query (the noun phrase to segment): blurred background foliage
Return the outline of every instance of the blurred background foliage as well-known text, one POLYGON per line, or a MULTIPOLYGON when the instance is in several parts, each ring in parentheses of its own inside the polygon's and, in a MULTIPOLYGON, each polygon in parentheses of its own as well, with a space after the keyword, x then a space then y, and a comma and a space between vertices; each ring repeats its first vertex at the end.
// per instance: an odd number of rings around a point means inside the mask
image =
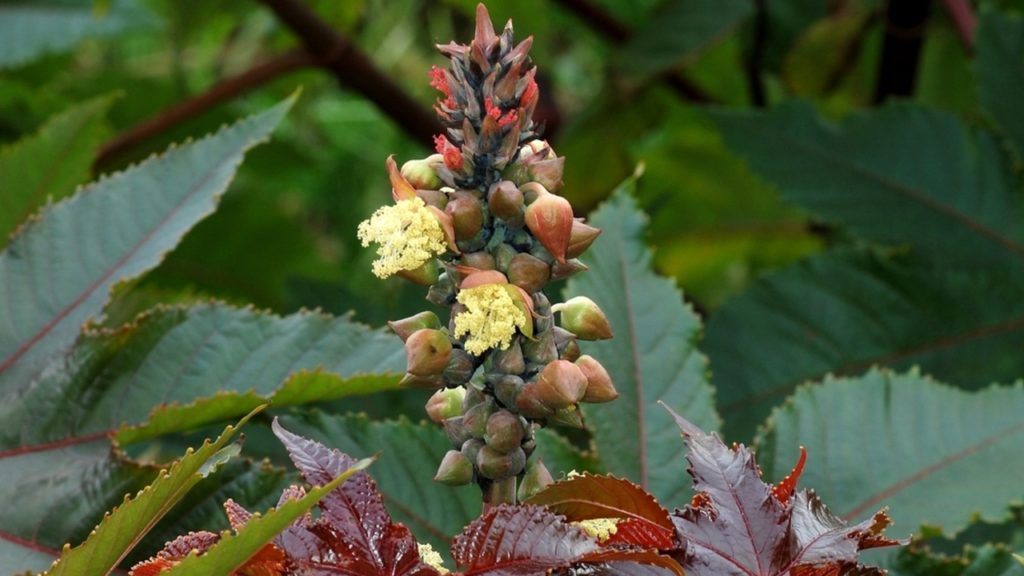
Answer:
MULTIPOLYGON (((766 2, 747 0, 496 0, 488 4, 496 20, 514 19, 518 34, 542 37, 532 52, 541 71, 548 133, 559 153, 568 156, 565 194, 584 215, 640 164, 646 169, 638 197, 653 220, 650 232, 659 271, 676 278, 698 309, 707 314, 761 273, 813 254, 835 239, 785 202, 723 146, 719 133, 693 101, 732 106, 768 105, 790 97, 808 97, 831 118, 874 105, 887 7, 879 0, 793 0, 766 2)), ((430 143, 411 137, 367 99, 344 88, 333 75, 305 65, 104 158, 98 171, 112 171, 189 135, 204 133, 232 118, 260 109, 302 85, 302 102, 270 145, 257 151, 239 175, 236 193, 154 272, 133 287, 111 315, 119 321, 155 301, 216 297, 286 313, 303 307, 355 313, 356 318, 377 325, 423 306, 413 290, 396 280, 382 285, 368 273, 369 253, 358 248, 352 231, 386 196, 380 159, 393 153, 402 159, 427 155, 430 143)), ((0 140, 10 142, 87 97, 112 93, 116 99, 103 122, 109 134, 116 134, 300 44, 259 2, 182 0, 0 2, 0 140)), ((476 0, 320 0, 310 3, 320 17, 370 56, 380 69, 426 108, 435 97, 423 71, 441 62, 432 45, 467 35, 476 0)), ((933 3, 920 35, 922 49, 916 69, 916 88, 907 98, 970 116, 979 104, 969 56, 942 1, 933 3)), ((1021 2, 981 2, 1017 10, 1021 2)))
MULTIPOLYGON (((754 99, 749 70, 756 49, 765 104, 793 96, 811 97, 831 117, 872 105, 885 17, 884 3, 876 0, 750 2, 627 0, 499 0, 488 3, 495 20, 513 19, 519 34, 540 37, 532 53, 541 71, 550 137, 559 153, 568 156, 565 194, 584 215, 640 164, 646 171, 637 195, 653 220, 650 232, 659 271, 676 278, 700 311, 709 313, 762 272, 813 254, 834 239, 778 196, 725 147, 715 127, 692 101, 702 99, 719 105, 751 106, 754 99), (577 3, 615 23, 621 36, 609 33, 580 15, 577 3), (683 78, 698 98, 674 87, 669 77, 683 78)), ((117 322, 157 301, 218 298, 282 312, 318 307, 335 313, 353 310, 357 319, 376 325, 422 307, 418 292, 396 280, 381 284, 369 274, 370 253, 357 247, 354 227, 387 197, 381 158, 393 153, 403 160, 428 154, 430 143, 411 137, 367 99, 344 88, 333 75, 306 65, 126 148, 99 164, 99 172, 115 170, 187 136, 207 132, 230 119, 262 108, 302 86, 302 101, 270 144, 257 150, 239 174, 235 193, 158 269, 133 286, 110 313, 117 322)), ((0 140, 12 141, 89 96, 111 94, 116 99, 103 121, 106 135, 117 134, 300 44, 261 3, 244 0, 111 0, 104 2, 68 1, 0 4, 0 140)), ((433 44, 467 36, 476 0, 320 0, 310 5, 425 108, 435 98, 423 70, 441 62, 433 44)), ((947 13, 935 1, 925 29, 916 91, 909 97, 931 105, 969 114, 977 105, 970 60, 947 13)))
MULTIPOLYGON (((969 127, 995 128, 1009 160, 1014 205, 1019 204, 1024 128, 1019 111, 1024 76, 1023 0, 491 0, 487 4, 495 21, 514 20, 518 37, 533 35, 548 136, 559 154, 567 157, 564 194, 583 217, 609 196, 618 183, 639 172, 634 196, 651 221, 647 229, 657 271, 675 279, 708 328, 708 349, 727 438, 749 442, 774 400, 740 419, 730 407, 747 393, 731 383, 754 381, 773 363, 786 387, 776 390, 780 403, 797 383, 846 366, 867 369, 859 354, 902 369, 923 362, 925 371, 969 389, 1020 377, 1020 322, 990 357, 970 346, 949 352, 952 359, 902 358, 892 352, 946 330, 1019 316, 1019 279, 951 277, 950 266, 903 253, 914 237, 891 243, 815 217, 783 199, 768 179, 772 142, 745 134, 743 122, 720 112, 772 107, 799 98, 829 119, 840 120, 898 98, 963 118, 969 127), (916 298, 920 311, 906 311, 907 339, 870 344, 855 324, 869 316, 853 297, 848 310, 837 303, 819 337, 835 351, 819 372, 803 331, 786 340, 780 326, 813 326, 835 290, 859 291, 849 270, 864 271, 865 291, 885 281, 916 298), (1017 42, 990 46, 987 65, 974 56, 973 24, 966 29, 956 7, 1009 15, 989 25, 1017 27, 997 37, 1017 42), (894 18, 918 15, 899 58, 884 47, 894 18), (989 307, 965 305, 963 295, 997 299, 989 307), (828 328, 848 321, 851 346, 828 328), (986 75, 995 98, 979 89, 978 75, 986 75), (763 359, 748 351, 763 344, 763 359), (749 341, 735 336, 749 326, 749 341), (748 167, 760 153, 763 166, 748 167)), ((355 241, 355 226, 389 198, 382 159, 394 153, 400 161, 429 155, 432 143, 419 130, 382 109, 381 102, 351 88, 358 80, 303 54, 303 42, 266 7, 286 0, 0 0, 0 148, 50 125, 75 138, 75 148, 53 144, 59 162, 76 163, 78 180, 50 186, 65 195, 76 185, 137 162, 173 143, 268 107, 301 87, 301 98, 269 143, 252 151, 217 212, 197 226, 157 269, 118 289, 105 322, 117 327, 159 303, 194 303, 215 299, 282 313, 318 308, 375 326, 423 310, 422 289, 395 278, 382 283, 369 272, 373 254, 355 241), (236 92, 135 139, 133 129, 184 103, 194 103, 227 90, 236 92), (252 71, 271 70, 255 82, 252 71)), ((444 62, 433 44, 470 37, 475 0, 307 0, 307 5, 425 111, 436 97, 425 71, 444 62)), ((324 408, 422 419, 423 394, 405 392, 337 402, 324 408)), ((792 150, 779 150, 789 156, 781 179, 799 192, 800 161, 818 178, 824 169, 792 150)), ((161 460, 208 434, 213 427, 131 456, 161 460)), ((1004 523, 989 527, 1019 550, 1022 517, 1017 509, 1004 523)), ((255 429, 246 448, 258 456, 269 440, 255 429)), ((16 221, 0 213, 1 248, 16 221)), ((371 437, 375 424, 359 421, 349 435, 371 437)), ((0 208, 4 189, 13 171, 0 174, 0 208)), ((967 532, 960 540, 985 541, 967 532)))

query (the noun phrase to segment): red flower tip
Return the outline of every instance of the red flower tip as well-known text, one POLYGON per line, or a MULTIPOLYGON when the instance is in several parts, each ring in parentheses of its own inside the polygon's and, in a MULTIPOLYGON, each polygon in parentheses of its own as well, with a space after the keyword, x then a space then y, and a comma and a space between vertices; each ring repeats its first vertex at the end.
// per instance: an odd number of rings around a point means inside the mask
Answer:
POLYGON ((451 170, 459 170, 462 168, 463 160, 460 150, 452 144, 449 141, 444 135, 436 135, 434 138, 435 150, 443 156, 446 166, 451 170))

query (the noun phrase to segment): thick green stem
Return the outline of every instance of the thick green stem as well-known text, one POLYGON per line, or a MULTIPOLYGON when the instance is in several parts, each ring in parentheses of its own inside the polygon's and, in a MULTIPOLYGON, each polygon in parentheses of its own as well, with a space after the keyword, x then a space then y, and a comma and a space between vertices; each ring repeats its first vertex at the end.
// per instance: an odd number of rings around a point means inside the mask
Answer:
POLYGON ((483 496, 483 512, 485 513, 491 508, 503 504, 516 505, 517 478, 514 476, 504 480, 492 482, 485 490, 483 496))

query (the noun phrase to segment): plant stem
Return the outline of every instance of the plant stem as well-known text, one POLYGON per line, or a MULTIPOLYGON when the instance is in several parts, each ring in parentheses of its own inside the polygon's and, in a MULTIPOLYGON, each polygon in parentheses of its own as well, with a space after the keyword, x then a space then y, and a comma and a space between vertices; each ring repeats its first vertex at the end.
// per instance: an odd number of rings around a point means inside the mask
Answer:
POLYGON ((94 163, 97 168, 109 166, 112 160, 127 150, 175 126, 241 94, 261 86, 282 75, 315 65, 317 61, 304 50, 298 49, 276 56, 238 75, 217 84, 205 92, 194 97, 183 101, 160 113, 135 125, 106 143, 101 149, 94 163))
POLYGON ((321 60, 321 65, 333 73, 339 82, 366 97, 391 118, 411 136, 422 144, 429 144, 434 136, 444 131, 440 123, 429 108, 413 98, 380 69, 351 41, 338 33, 307 6, 298 0, 260 0, 272 10, 279 20, 299 37, 309 52, 321 60))
POLYGON ((516 493, 517 489, 517 477, 513 477, 498 481, 493 482, 488 486, 483 495, 483 512, 485 513, 492 507, 502 504, 510 504, 515 505, 517 501, 516 493))
MULTIPOLYGON (((587 0, 556 0, 557 4, 574 13, 588 25, 616 44, 625 44, 633 34, 630 30, 613 16, 600 7, 591 3, 587 0)), ((701 88, 677 71, 670 71, 661 75, 660 79, 679 96, 685 100, 697 103, 714 103, 714 99, 701 88)))

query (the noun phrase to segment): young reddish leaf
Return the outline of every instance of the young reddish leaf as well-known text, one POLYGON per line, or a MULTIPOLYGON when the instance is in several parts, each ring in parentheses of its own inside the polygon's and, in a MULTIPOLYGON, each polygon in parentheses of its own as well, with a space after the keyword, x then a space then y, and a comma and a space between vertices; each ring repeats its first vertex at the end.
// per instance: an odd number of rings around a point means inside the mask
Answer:
MULTIPOLYGON (((315 573, 348 574, 353 575, 386 574, 390 576, 436 576, 438 572, 420 560, 417 541, 404 525, 393 523, 373 480, 366 472, 358 472, 320 501, 321 518, 308 527, 293 533, 299 546, 304 547, 311 542, 305 536, 306 530, 319 540, 317 558, 304 558, 299 564, 315 573)), ((274 432, 285 446, 293 462, 308 483, 323 485, 354 465, 356 461, 349 456, 314 441, 289 432, 275 419, 272 426, 274 432)))
POLYGON ((588 554, 599 550, 599 545, 581 529, 566 522, 565 518, 539 506, 526 505, 517 507, 502 505, 493 508, 469 525, 453 542, 451 551, 464 576, 530 576, 546 574, 552 570, 567 568, 588 554))
POLYGON ((851 527, 829 512, 812 492, 793 492, 806 458, 802 455, 792 474, 775 488, 763 481, 752 453, 743 445, 726 446, 717 435, 704 432, 678 415, 672 413, 687 442, 689 469, 697 495, 686 509, 673 513, 673 520, 680 536, 686 543, 682 563, 689 576, 835 576, 883 574, 881 570, 859 566, 857 562, 859 551, 869 548, 901 544, 881 535, 890 522, 886 513, 880 510, 873 518, 851 527))
POLYGON ((605 545, 612 542, 643 548, 671 549, 675 547, 675 528, 667 511, 658 503, 654 497, 639 486, 628 481, 610 476, 598 476, 585 473, 550 485, 527 501, 528 504, 542 505, 572 521, 589 520, 603 518, 617 518, 625 520, 616 524, 616 532, 605 545))
MULTIPOLYGON (((656 550, 630 550, 610 549, 606 548, 586 556, 576 564, 575 571, 586 575, 603 574, 626 576, 684 576, 683 568, 671 557, 659 554, 656 550)), ((570 569, 567 573, 572 574, 574 570, 570 569)))
POLYGON ((885 510, 878 511, 873 517, 851 527, 830 512, 813 491, 802 491, 795 495, 792 511, 791 530, 796 550, 791 561, 791 565, 815 565, 827 563, 855 563, 858 551, 873 548, 900 545, 900 541, 887 538, 881 534, 892 523, 885 510))
POLYGON ((773 494, 781 503, 786 504, 795 491, 799 478, 803 471, 807 457, 807 450, 801 445, 799 458, 791 473, 771 489, 773 494))
POLYGON ((601 543, 605 547, 625 547, 647 549, 656 549, 666 551, 678 548, 674 530, 666 533, 664 529, 645 520, 632 518, 619 521, 616 525, 616 531, 606 540, 601 543))

